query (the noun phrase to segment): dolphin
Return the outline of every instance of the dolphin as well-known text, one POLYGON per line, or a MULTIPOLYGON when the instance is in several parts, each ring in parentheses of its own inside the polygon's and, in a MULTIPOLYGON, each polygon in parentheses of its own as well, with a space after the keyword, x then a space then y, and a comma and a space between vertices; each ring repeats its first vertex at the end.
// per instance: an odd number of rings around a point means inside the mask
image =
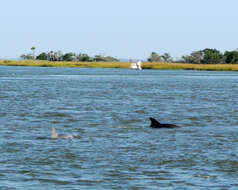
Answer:
POLYGON ((63 134, 57 134, 55 128, 52 128, 52 133, 51 138, 54 139, 71 139, 75 137, 73 135, 63 134))
POLYGON ((182 127, 172 124, 162 124, 155 119, 151 117, 149 118, 151 122, 151 123, 150 127, 153 128, 180 128, 182 127))

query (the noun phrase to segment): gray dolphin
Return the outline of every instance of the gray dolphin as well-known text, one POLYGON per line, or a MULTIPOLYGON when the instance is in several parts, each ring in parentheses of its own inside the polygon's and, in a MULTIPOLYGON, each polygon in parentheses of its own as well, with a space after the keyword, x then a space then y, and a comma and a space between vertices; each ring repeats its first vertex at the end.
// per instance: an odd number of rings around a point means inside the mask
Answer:
POLYGON ((71 139, 75 137, 73 135, 65 134, 57 134, 55 128, 52 128, 52 133, 51 138, 54 139, 71 139))

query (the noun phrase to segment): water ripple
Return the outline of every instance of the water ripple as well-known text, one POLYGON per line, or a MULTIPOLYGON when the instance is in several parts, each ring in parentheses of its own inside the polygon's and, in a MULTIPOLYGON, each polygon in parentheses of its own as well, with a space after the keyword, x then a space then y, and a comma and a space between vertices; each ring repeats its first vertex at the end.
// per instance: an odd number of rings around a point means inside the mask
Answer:
POLYGON ((144 70, 140 72, 123 69, 84 69, 62 68, 1 67, 0 73, 5 77, 0 77, 0 131, 0 189, 159 189, 237 189, 238 149, 237 126, 238 101, 236 97, 238 92, 237 74, 232 72, 165 71, 144 70), (150 123, 148 118, 153 116, 163 123, 174 123, 184 127, 172 130, 164 129, 158 130, 149 128, 150 123), (51 140, 51 127, 55 127, 59 133, 76 134, 77 138, 69 140, 51 140), (11 73, 15 73, 13 78, 11 73))

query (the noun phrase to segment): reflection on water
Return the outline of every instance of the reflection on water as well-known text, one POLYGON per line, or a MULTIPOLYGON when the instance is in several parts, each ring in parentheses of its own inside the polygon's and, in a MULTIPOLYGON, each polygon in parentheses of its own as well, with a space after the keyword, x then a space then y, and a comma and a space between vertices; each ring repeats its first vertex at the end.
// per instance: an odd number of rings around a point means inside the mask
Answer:
POLYGON ((146 189, 189 189, 238 189, 237 179, 238 175, 238 119, 238 101, 237 96, 238 92, 237 73, 233 72, 170 71, 160 71, 146 70, 140 71, 121 69, 88 69, 54 68, 14 67, 0 67, 0 183, 0 189, 146 189), (149 128, 149 119, 152 115, 161 122, 172 123, 185 127, 177 129, 163 129, 159 130, 149 128), (51 127, 55 127, 59 133, 75 134, 79 138, 63 140, 51 140, 51 127))

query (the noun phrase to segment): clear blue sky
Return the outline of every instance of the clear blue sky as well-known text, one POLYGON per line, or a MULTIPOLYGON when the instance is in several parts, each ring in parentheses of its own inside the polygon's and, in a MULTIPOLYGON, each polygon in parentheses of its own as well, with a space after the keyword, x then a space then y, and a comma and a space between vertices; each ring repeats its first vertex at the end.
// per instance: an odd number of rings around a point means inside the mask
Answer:
POLYGON ((43 51, 54 50, 60 50, 64 52, 78 52, 87 53, 92 56, 96 54, 102 54, 114 56, 118 58, 133 58, 144 59, 148 57, 152 51, 160 53, 168 52, 175 58, 205 48, 216 48, 222 51, 227 50, 233 50, 238 48, 238 0, 116 0, 41 0, 37 1, 33 0, 6 0, 0 2, 0 58, 15 58, 24 53, 30 53, 30 48, 35 45, 37 54, 43 51))

